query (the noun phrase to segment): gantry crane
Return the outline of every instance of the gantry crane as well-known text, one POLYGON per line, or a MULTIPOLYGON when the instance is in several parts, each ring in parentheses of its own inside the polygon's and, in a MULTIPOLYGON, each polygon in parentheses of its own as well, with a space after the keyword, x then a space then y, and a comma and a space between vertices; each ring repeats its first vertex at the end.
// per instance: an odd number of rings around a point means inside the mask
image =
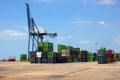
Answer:
POLYGON ((28 42, 28 60, 30 56, 30 51, 34 52, 37 51, 38 51, 38 43, 40 39, 42 43, 43 41, 43 39, 45 35, 47 35, 51 37, 56 37, 57 35, 57 33, 47 33, 44 29, 44 32, 40 32, 40 31, 36 25, 34 20, 32 16, 30 14, 29 4, 27 2, 26 4, 27 14, 28 28, 29 37, 28 42))

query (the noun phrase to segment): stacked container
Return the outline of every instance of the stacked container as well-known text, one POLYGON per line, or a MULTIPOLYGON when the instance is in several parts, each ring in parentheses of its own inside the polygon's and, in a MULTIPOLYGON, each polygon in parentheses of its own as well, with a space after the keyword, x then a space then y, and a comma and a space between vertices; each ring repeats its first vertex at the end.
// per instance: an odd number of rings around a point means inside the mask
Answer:
POLYGON ((41 52, 43 51, 44 43, 45 42, 38 42, 38 51, 41 52))
POLYGON ((97 61, 97 53, 93 53, 93 61, 97 61))
POLYGON ((107 50, 106 54, 107 52, 106 56, 106 59, 107 63, 112 62, 114 62, 114 51, 112 50, 107 50))
POLYGON ((48 63, 56 63, 56 57, 57 53, 53 52, 48 52, 47 55, 48 59, 48 63))
POLYGON ((66 46, 64 45, 58 44, 58 54, 62 54, 62 49, 66 49, 66 46))
POLYGON ((74 59, 73 60, 74 62, 78 62, 79 61, 78 56, 79 55, 80 57, 79 52, 80 54, 80 48, 73 48, 73 50, 72 55, 74 59))
POLYGON ((117 61, 118 61, 118 53, 114 53, 114 60, 117 61))
POLYGON ((120 61, 120 53, 118 53, 118 61, 120 61))
POLYGON ((35 64, 36 63, 41 63, 42 59, 41 57, 42 53, 43 52, 36 52, 35 64))
POLYGON ((93 57, 92 52, 88 52, 88 60, 89 62, 93 62, 93 57))
POLYGON ((87 62, 88 60, 88 52, 86 51, 81 51, 82 59, 81 57, 81 62, 87 62))
POLYGON ((80 51, 78 54, 78 62, 81 62, 82 56, 80 51))
POLYGON ((47 52, 42 52, 41 57, 41 63, 47 63, 48 59, 47 61, 48 58, 47 57, 47 52))
POLYGON ((20 54, 20 61, 24 62, 27 61, 27 55, 25 54, 20 54))
POLYGON ((61 55, 63 59, 63 62, 72 62, 73 61, 73 57, 71 55, 71 50, 67 49, 62 49, 62 55, 61 55))
POLYGON ((31 50, 30 55, 30 63, 36 63, 36 52, 32 52, 31 50))
POLYGON ((48 42, 44 42, 43 48, 43 52, 53 52, 53 43, 48 42))
POLYGON ((106 63, 106 50, 101 49, 103 50, 98 50, 98 64, 102 64, 106 63))
POLYGON ((53 43, 47 42, 39 42, 38 45, 38 51, 49 52, 53 52, 53 43))

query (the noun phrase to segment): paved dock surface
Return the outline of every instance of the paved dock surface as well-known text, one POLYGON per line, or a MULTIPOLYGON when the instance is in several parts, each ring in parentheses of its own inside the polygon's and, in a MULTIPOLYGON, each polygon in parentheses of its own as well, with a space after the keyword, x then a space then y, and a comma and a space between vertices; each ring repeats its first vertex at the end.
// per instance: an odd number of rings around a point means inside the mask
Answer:
POLYGON ((53 64, 31 64, 28 62, 0 62, 0 80, 120 80, 120 62, 116 62, 108 64, 99 64, 96 62, 86 62, 70 63, 53 64))

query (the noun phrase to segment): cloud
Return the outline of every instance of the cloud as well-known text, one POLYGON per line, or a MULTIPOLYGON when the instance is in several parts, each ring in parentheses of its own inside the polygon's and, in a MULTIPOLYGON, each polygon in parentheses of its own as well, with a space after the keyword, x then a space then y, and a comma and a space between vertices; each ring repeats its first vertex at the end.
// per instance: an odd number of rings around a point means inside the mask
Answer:
POLYGON ((104 26, 109 26, 111 24, 109 24, 104 21, 101 21, 97 22, 99 25, 104 26))
POLYGON ((96 0, 96 3, 104 5, 112 5, 116 3, 118 1, 116 0, 96 0))
POLYGON ((89 1, 87 0, 83 0, 83 3, 87 3, 89 1))
POLYGON ((26 36, 26 34, 22 32, 15 30, 2 30, 4 31, 0 31, 1 32, 0 37, 4 37, 5 39, 5 37, 16 38, 25 38, 26 36))
POLYGON ((91 44, 96 43, 96 41, 88 40, 80 40, 82 41, 78 42, 78 44, 91 44))
POLYGON ((78 25, 89 24, 92 22, 89 20, 83 20, 79 18, 76 18, 72 20, 72 24, 78 25))
POLYGON ((55 0, 37 0, 35 1, 42 2, 51 2, 55 0))
POLYGON ((65 37, 63 36, 58 36, 57 39, 60 40, 64 40, 74 38, 70 35, 69 35, 65 37))
POLYGON ((60 40, 64 40, 65 38, 66 37, 58 36, 57 39, 60 40))
POLYGON ((114 39, 113 40, 114 43, 120 44, 120 36, 119 36, 114 39))
POLYGON ((67 35, 67 38, 71 38, 73 37, 69 35, 68 37, 67 35))
POLYGON ((28 27, 24 27, 24 30, 27 31, 28 31, 28 27))

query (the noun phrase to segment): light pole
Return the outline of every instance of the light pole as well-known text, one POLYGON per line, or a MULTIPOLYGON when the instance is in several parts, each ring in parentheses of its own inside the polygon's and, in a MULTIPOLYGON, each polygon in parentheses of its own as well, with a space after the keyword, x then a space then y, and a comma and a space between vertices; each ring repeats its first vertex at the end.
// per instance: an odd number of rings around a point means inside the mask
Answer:
POLYGON ((96 47, 96 53, 97 51, 97 47, 98 43, 97 42, 95 43, 96 47))

